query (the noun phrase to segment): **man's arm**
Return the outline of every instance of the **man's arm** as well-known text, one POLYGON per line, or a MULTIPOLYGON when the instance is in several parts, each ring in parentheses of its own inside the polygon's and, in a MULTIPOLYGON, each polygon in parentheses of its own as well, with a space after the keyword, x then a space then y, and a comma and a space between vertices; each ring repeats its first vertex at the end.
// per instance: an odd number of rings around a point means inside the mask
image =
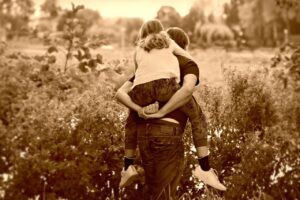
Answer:
POLYGON ((188 102, 192 97, 193 92, 197 83, 198 79, 195 74, 188 74, 184 76, 183 86, 179 89, 159 111, 153 114, 147 115, 145 116, 148 118, 160 118, 182 106, 188 102))
POLYGON ((142 107, 137 104, 133 102, 128 94, 133 84, 132 82, 128 81, 126 81, 117 91, 115 96, 117 100, 127 107, 137 112, 140 112, 142 109, 142 107))

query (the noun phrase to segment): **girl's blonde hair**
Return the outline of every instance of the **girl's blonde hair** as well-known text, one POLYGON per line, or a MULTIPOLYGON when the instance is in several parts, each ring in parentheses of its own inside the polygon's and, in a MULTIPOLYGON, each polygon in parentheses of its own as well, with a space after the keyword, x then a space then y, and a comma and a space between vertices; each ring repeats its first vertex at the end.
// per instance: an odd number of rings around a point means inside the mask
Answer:
POLYGON ((142 48, 146 51, 149 52, 153 49, 158 49, 167 48, 169 47, 170 39, 168 35, 162 30, 164 30, 163 26, 159 20, 153 19, 155 20, 150 20, 144 23, 140 29, 138 46, 142 48))
POLYGON ((164 30, 164 28, 162 24, 159 20, 155 19, 151 20, 150 20, 144 23, 141 27, 139 33, 139 40, 141 40, 145 38, 149 35, 151 34, 155 34, 160 32, 164 30))

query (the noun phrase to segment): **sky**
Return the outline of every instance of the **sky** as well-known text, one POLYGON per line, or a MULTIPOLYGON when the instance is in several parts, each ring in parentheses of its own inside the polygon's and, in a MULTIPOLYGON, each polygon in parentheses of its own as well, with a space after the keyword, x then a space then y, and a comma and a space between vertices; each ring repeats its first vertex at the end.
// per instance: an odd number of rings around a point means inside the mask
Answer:
MULTIPOLYGON (((71 8, 71 1, 76 5, 80 5, 81 4, 88 8, 90 8, 94 10, 98 10, 101 16, 105 18, 116 17, 139 17, 145 20, 151 19, 157 16, 156 14, 160 7, 166 5, 174 7, 179 13, 182 16, 186 15, 193 4, 196 0, 57 0, 59 4, 62 8, 71 8)), ((39 10, 40 6, 45 0, 32 0, 35 2, 36 10, 35 16, 39 16, 39 10)))

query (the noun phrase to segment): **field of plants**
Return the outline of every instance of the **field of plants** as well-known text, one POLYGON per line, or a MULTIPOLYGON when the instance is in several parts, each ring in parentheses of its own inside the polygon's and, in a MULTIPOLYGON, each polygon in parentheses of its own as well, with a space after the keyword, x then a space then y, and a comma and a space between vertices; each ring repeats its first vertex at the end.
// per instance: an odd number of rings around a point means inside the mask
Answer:
MULTIPOLYGON (((41 9, 45 16, 40 18, 36 27, 30 27, 30 18, 35 8, 32 0, 7 0, 0 3, 0 32, 0 48, 0 199, 11 200, 30 200, 34 199, 51 200, 63 199, 114 200, 130 200, 141 199, 144 192, 144 182, 143 178, 127 188, 120 190, 119 184, 124 152, 124 125, 128 110, 115 100, 115 93, 119 86, 130 77, 133 71, 133 44, 143 20, 122 18, 116 21, 102 18, 98 11, 87 9, 82 5, 72 5, 71 9, 61 9, 56 1, 46 0, 41 9)), ((222 16, 226 16, 222 23, 218 23, 212 14, 208 16, 203 15, 210 1, 197 0, 188 14, 182 18, 171 6, 163 6, 158 12, 157 18, 161 20, 165 27, 178 26, 190 34, 192 43, 190 52, 200 66, 200 85, 194 93, 208 120, 208 126, 211 166, 217 170, 220 179, 228 188, 226 192, 219 192, 198 182, 192 176, 191 169, 196 162, 189 123, 185 131, 185 170, 177 192, 181 200, 195 199, 216 200, 300 200, 300 48, 288 36, 299 32, 297 24, 299 3, 294 0, 243 1, 233 0, 224 8, 222 16), (171 16, 164 15, 165 11, 171 16)), ((138 158, 136 164, 141 164, 138 158)))
MULTIPOLYGON (((270 66, 272 62, 272 59, 278 50, 270 49, 272 48, 259 49, 252 51, 247 50, 241 51, 227 51, 222 48, 198 49, 193 48, 189 51, 199 65, 201 81, 208 82, 215 84, 224 84, 224 79, 222 73, 222 68, 235 68, 240 71, 244 71, 260 69, 264 66, 270 66)), ((133 72, 133 62, 132 62, 134 47, 126 47, 123 49, 119 46, 111 46, 107 47, 99 48, 91 50, 93 54, 102 54, 104 62, 113 68, 118 67, 117 63, 113 64, 114 61, 118 60, 123 61, 120 67, 121 67, 126 78, 130 77, 133 72)), ((28 41, 24 43, 17 41, 10 43, 10 48, 8 49, 8 53, 19 52, 31 56, 40 55, 44 55, 47 50, 47 46, 38 43, 34 45, 28 45, 28 41)), ((57 52, 56 54, 57 59, 56 64, 62 68, 65 60, 63 52, 57 52)), ((74 57, 73 62, 73 68, 76 64, 76 60, 74 57)))
MULTIPOLYGON (((82 68, 79 61, 73 57, 68 63, 67 71, 64 71, 64 55, 46 48, 25 46, 21 47, 9 43, 0 56, 0 123, 0 167, 0 195, 6 199, 33 199, 38 197, 44 199, 138 199, 143 192, 143 181, 121 191, 118 187, 123 155, 123 131, 127 110, 114 99, 115 90, 132 72, 132 48, 95 49, 91 54, 91 61, 98 54, 102 56, 95 67, 82 68)), ((186 169, 177 193, 184 199, 272 199, 298 199, 300 183, 299 170, 300 163, 299 154, 300 106, 299 101, 299 50, 287 47, 277 51, 265 49, 238 52, 219 49, 191 49, 191 53, 199 64, 201 84, 194 94, 204 110, 209 123, 209 129, 211 156, 211 164, 219 173, 221 180, 228 186, 228 191, 221 193, 210 188, 196 186, 196 182, 191 175, 190 165, 195 162, 189 126, 186 130, 186 169)))

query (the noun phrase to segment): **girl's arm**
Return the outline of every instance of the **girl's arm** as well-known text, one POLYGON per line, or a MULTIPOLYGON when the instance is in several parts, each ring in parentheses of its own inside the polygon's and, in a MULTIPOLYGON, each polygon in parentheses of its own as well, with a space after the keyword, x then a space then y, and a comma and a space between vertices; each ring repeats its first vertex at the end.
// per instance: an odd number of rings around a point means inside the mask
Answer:
POLYGON ((194 61, 192 57, 187 51, 183 49, 175 42, 171 39, 169 40, 171 40, 170 45, 172 49, 173 47, 173 53, 177 55, 183 56, 194 61))
POLYGON ((117 91, 115 96, 118 101, 127 107, 137 112, 140 112, 142 109, 142 107, 137 104, 133 102, 128 94, 133 84, 132 82, 128 81, 126 81, 117 91))

